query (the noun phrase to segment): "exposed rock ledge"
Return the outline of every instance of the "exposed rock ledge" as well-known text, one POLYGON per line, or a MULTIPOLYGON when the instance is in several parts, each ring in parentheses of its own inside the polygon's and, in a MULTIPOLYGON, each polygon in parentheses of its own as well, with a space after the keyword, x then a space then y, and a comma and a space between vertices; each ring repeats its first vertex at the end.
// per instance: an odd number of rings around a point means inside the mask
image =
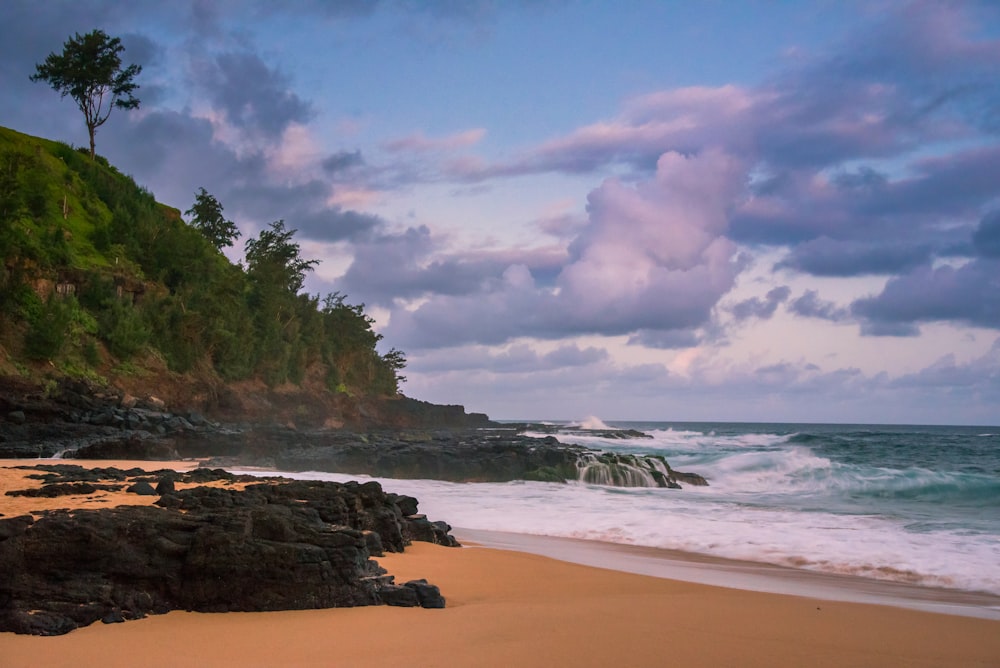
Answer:
POLYGON ((199 469, 189 473, 162 471, 149 475, 140 470, 100 469, 94 472, 72 465, 40 466, 46 482, 73 494, 73 483, 118 480, 139 487, 156 483, 161 494, 156 506, 124 506, 94 510, 55 511, 0 520, 0 631, 46 635, 62 634, 95 621, 118 622, 177 609, 208 612, 307 609, 380 604, 443 607, 444 601, 436 587, 420 580, 399 585, 369 556, 400 551, 413 539, 457 546, 447 523, 431 522, 418 513, 415 498, 385 493, 375 481, 363 484, 237 477, 220 470, 199 469), (206 482, 211 479, 245 483, 244 490, 202 486, 175 491, 174 482, 206 482))
MULTIPOLYGON (((79 382, 66 382, 46 398, 21 388, 6 399, 0 394, 0 458, 59 458, 167 460, 183 458, 213 458, 216 466, 252 465, 291 471, 316 470, 401 478, 430 478, 461 482, 500 482, 516 480, 564 481, 577 480, 602 485, 677 488, 683 484, 707 485, 701 475, 674 471, 662 456, 614 454, 561 443, 553 436, 529 437, 521 431, 545 431, 546 425, 499 425, 478 414, 466 414, 461 406, 439 406, 404 398, 378 403, 379 409, 353 421, 354 428, 304 427, 272 422, 219 423, 198 412, 174 412, 155 398, 128 401, 114 393, 100 393, 79 382)), ((610 438, 640 438, 649 436, 637 431, 606 429, 586 434, 610 438)))

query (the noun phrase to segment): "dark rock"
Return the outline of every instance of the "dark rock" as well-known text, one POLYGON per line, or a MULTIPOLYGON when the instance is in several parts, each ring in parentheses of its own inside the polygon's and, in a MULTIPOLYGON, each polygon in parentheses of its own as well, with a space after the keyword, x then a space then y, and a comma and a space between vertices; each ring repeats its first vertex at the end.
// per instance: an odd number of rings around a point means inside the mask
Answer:
POLYGON ((14 424, 24 424, 26 420, 26 416, 24 411, 18 410, 8 412, 7 419, 14 424))
POLYGON ((105 484, 98 484, 86 482, 45 483, 42 488, 33 488, 22 490, 11 490, 6 493, 10 496, 43 497, 50 498, 68 495, 86 495, 93 494, 98 491, 119 491, 123 485, 105 484))
MULTIPOLYGON (((158 506, 126 506, 97 510, 53 511, 36 520, 26 517, 0 520, 0 630, 45 635, 61 634, 99 620, 112 623, 179 609, 199 611, 245 611, 341 607, 394 601, 399 606, 408 598, 428 608, 445 604, 435 586, 419 581, 397 588, 381 568, 369 559, 371 545, 402 549, 402 522, 398 505, 376 484, 268 480, 247 486, 245 491, 197 486, 160 497, 158 506)), ((188 473, 177 473, 177 481, 189 482, 188 473)), ((71 477, 73 467, 60 469, 71 477)))
POLYGON ((150 438, 149 432, 137 432, 133 431, 100 440, 94 443, 77 448, 74 452, 66 453, 66 458, 87 459, 118 459, 155 460, 166 461, 179 459, 178 455, 170 440, 150 438))
POLYGON ((699 474, 687 472, 681 472, 671 469, 670 470, 670 476, 676 481, 695 486, 707 486, 709 484, 705 478, 699 474))
POLYGON ((156 490, 147 481, 139 481, 127 488, 126 492, 142 495, 153 496, 158 494, 156 490))
POLYGON ((403 586, 391 584, 392 585, 383 585, 379 590, 378 595, 382 602, 389 606, 404 607, 416 607, 420 605, 420 601, 417 593, 414 587, 403 586))
POLYGON ((33 517, 29 515, 25 515, 6 519, 0 520, 0 541, 4 541, 10 538, 23 534, 34 521, 33 517))
POLYGON ((166 475, 159 478, 155 491, 158 495, 170 494, 175 491, 175 482, 173 476, 166 475))
POLYGON ((394 495, 394 502, 404 516, 416 515, 418 511, 418 501, 413 497, 402 495, 394 495))
POLYGON ((445 608, 446 602, 438 587, 429 583, 423 578, 418 580, 412 580, 404 583, 404 587, 412 589, 415 592, 421 607, 426 608, 445 608))
POLYGON ((201 413, 195 412, 190 412, 187 416, 187 421, 192 425, 198 427, 205 426, 209 424, 208 420, 201 413))

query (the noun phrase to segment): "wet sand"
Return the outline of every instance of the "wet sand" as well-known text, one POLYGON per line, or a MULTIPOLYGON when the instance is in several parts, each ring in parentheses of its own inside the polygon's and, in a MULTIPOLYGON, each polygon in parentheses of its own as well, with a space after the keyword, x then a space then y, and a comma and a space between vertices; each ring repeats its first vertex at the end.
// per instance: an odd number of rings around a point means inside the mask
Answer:
MULTIPOLYGON (((404 553, 377 559, 400 581, 422 577, 439 586, 449 602, 445 610, 404 609, 384 607, 264 613, 201 614, 180 612, 114 625, 96 624, 63 636, 45 638, 0 634, 0 665, 7 666, 242 666, 657 666, 675 663, 687 666, 1000 666, 1000 621, 895 607, 744 590, 615 571, 519 551, 480 547, 452 548, 416 543, 404 553)), ((191 462, 97 462, 99 466, 163 468, 191 467, 191 462)), ((0 495, 0 512, 13 517, 11 500, 41 501, 0 495)), ((0 462, 0 480, 12 481, 8 462, 0 462)), ((559 545, 558 549, 584 553, 582 546, 559 545)))

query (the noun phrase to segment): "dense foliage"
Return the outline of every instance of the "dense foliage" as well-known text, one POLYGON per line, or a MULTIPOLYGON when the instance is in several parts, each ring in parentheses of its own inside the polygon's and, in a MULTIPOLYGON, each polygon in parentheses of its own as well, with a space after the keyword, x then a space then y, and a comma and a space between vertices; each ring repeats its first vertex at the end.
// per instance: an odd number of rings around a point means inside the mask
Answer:
POLYGON ((350 305, 339 292, 322 298, 301 293, 305 276, 317 262, 302 258, 292 230, 277 220, 245 243, 246 267, 230 262, 220 251, 239 235, 234 224, 223 217, 221 203, 201 188, 185 222, 178 211, 157 203, 152 195, 99 157, 92 162, 84 151, 0 128, 0 341, 14 362, 49 361, 67 373, 101 375, 101 368, 150 355, 164 359, 172 371, 208 373, 223 380, 261 379, 270 385, 320 380, 332 391, 393 396, 397 391, 406 357, 394 349, 381 356, 375 348, 380 339, 362 305, 350 305))

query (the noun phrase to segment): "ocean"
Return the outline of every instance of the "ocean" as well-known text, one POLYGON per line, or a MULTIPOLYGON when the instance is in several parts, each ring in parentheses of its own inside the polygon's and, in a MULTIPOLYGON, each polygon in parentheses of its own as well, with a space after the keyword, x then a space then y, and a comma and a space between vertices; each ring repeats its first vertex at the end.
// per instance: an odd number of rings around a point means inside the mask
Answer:
MULTIPOLYGON (((576 423, 544 423, 561 441, 619 453, 663 455, 674 470, 699 473, 709 481, 709 487, 684 486, 682 490, 636 487, 612 487, 578 482, 449 483, 440 481, 379 479, 386 490, 416 496, 423 514, 462 529, 571 538, 682 551, 704 555, 932 587, 1000 595, 1000 428, 977 427, 673 422, 607 422, 592 418, 576 423), (607 438, 607 428, 639 430, 653 438, 607 438)), ((360 476, 307 472, 292 477, 343 481, 360 476)))

